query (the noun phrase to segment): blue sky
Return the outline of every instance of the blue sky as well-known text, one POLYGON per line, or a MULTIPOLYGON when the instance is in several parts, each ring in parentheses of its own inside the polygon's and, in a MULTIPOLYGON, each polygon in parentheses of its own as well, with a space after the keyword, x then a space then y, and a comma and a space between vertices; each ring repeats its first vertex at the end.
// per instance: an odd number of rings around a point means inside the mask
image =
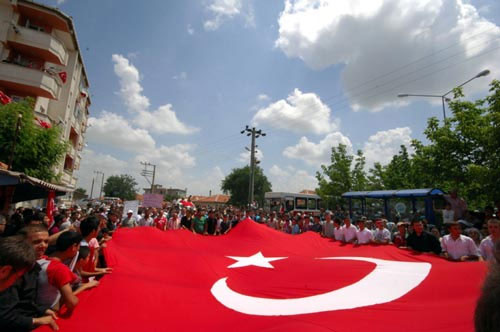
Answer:
POLYGON ((150 1, 144 2, 125 0, 53 1, 45 0, 45 4, 54 5, 73 17, 91 85, 92 107, 78 184, 89 191, 94 169, 102 171, 107 175, 127 173, 135 177, 143 188, 147 184, 140 174, 140 160, 157 164, 157 182, 166 187, 188 188, 189 194, 219 193, 221 180, 233 169, 249 163, 244 147, 249 145, 249 138, 239 133, 247 124, 255 125, 269 135, 258 140, 261 165, 276 191, 296 191, 315 188, 315 173, 322 163, 328 162, 331 147, 339 143, 345 143, 351 151, 363 149, 370 167, 373 162, 387 163, 402 143, 408 145, 412 138, 422 139, 428 116, 442 117, 440 101, 415 98, 397 99, 399 93, 442 94, 486 68, 491 70, 489 77, 476 79, 465 87, 466 97, 473 99, 484 95, 491 80, 500 77, 500 4, 494 0, 467 1, 461 0, 379 0, 373 1, 259 0, 150 1))

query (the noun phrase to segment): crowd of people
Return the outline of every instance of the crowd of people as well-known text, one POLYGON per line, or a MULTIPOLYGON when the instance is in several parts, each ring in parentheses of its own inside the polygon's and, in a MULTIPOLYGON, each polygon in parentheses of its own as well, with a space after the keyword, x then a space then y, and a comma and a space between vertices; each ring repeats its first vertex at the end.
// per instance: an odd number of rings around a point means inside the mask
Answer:
POLYGON ((494 247, 500 238, 500 223, 493 211, 485 215, 483 222, 475 225, 462 219, 450 218, 439 227, 427 223, 424 217, 416 216, 410 221, 390 222, 383 217, 371 219, 358 215, 353 221, 341 208, 333 212, 323 210, 319 213, 270 211, 266 212, 261 209, 241 209, 230 207, 211 208, 207 207, 186 207, 181 204, 174 204, 164 208, 141 208, 136 212, 129 210, 123 213, 123 205, 113 203, 105 205, 89 205, 83 208, 76 206, 69 209, 59 209, 51 219, 41 210, 19 208, 7 219, 0 215, 0 331, 28 331, 41 325, 48 325, 57 330, 57 314, 70 314, 78 304, 78 293, 98 286, 100 277, 113 271, 106 266, 103 251, 116 229, 124 227, 153 227, 165 232, 180 229, 207 236, 220 236, 228 233, 242 221, 248 219, 284 233, 295 235, 310 231, 329 239, 359 246, 370 244, 391 245, 416 251, 436 254, 453 261, 494 260, 494 247))

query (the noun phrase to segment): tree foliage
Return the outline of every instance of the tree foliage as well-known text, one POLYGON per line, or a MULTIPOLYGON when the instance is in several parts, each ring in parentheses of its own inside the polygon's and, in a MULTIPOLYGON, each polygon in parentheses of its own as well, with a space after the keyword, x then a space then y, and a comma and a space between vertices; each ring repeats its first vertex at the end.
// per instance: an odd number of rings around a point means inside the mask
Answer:
POLYGON ((136 195, 136 187, 138 184, 134 178, 130 175, 122 174, 108 177, 105 182, 103 190, 106 196, 111 197, 118 197, 123 200, 134 200, 136 195))
POLYGON ((489 96, 474 102, 462 100, 463 95, 460 89, 455 89, 455 99, 448 104, 452 114, 442 124, 435 116, 429 119, 425 130, 426 144, 418 140, 412 140, 410 152, 406 146, 401 146, 400 150, 386 166, 376 162, 367 174, 362 153, 358 152, 356 158, 348 154, 344 145, 332 148, 331 165, 321 165, 322 173, 317 173, 319 185, 318 192, 325 200, 331 197, 338 201, 343 192, 354 190, 366 190, 432 188, 439 188, 447 191, 457 188, 473 210, 492 203, 500 198, 500 115, 500 81, 494 80, 491 84, 489 96), (354 159, 356 164, 352 165, 354 159))
POLYGON ((341 195, 345 192, 353 190, 364 190, 367 185, 367 178, 364 170, 365 166, 365 158, 361 150, 358 150, 355 157, 348 153, 346 145, 340 144, 336 147, 332 147, 331 160, 330 165, 321 165, 321 172, 317 172, 316 176, 319 186, 316 191, 321 196, 323 200, 328 206, 332 206, 341 202, 341 195))
MULTIPOLYGON (((249 165, 244 167, 233 169, 231 173, 226 176, 222 182, 221 189, 224 193, 230 195, 230 199, 229 203, 238 206, 244 206, 248 204, 250 170, 249 165)), ((261 168, 257 166, 255 169, 254 186, 254 196, 256 201, 262 206, 264 199, 264 194, 271 191, 271 185, 261 168)))
POLYGON ((54 168, 64 155, 67 149, 68 144, 60 141, 61 128, 55 126, 47 129, 39 126, 36 122, 33 110, 33 99, 27 99, 19 102, 15 102, 5 105, 0 105, 0 162, 8 163, 11 153, 15 135, 18 115, 22 115, 20 130, 17 137, 13 160, 12 170, 25 173, 28 175, 50 182, 55 182, 58 178, 57 174, 54 172, 54 168))

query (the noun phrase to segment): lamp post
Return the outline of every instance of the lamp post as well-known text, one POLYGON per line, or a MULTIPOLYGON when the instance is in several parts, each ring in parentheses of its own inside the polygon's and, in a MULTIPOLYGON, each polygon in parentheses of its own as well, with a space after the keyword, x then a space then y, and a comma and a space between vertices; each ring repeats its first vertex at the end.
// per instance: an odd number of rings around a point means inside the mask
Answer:
POLYGON ((446 97, 449 94, 456 88, 462 87, 463 86, 473 80, 480 77, 486 76, 491 72, 487 69, 482 71, 473 77, 463 83, 459 85, 442 95, 424 94, 398 94, 399 99, 400 98, 407 97, 424 97, 437 98, 441 98, 442 101, 443 119, 446 120, 446 114, 445 101, 449 103, 450 99, 446 97))

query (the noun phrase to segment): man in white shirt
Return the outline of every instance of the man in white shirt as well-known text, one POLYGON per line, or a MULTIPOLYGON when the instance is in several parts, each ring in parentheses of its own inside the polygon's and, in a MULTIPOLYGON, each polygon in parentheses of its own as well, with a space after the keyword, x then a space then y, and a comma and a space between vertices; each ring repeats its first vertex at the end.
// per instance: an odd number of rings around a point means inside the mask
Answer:
POLYGON ((357 243, 361 245, 362 244, 367 244, 373 242, 373 235, 371 231, 366 228, 365 227, 365 219, 360 219, 357 224, 359 228, 359 229, 356 233, 356 235, 357 243))
POLYGON ((494 260, 494 249, 495 243, 500 240, 500 221, 497 219, 488 219, 488 226, 489 236, 483 239, 480 244, 479 248, 482 256, 486 260, 494 260))
POLYGON ((375 224, 376 228, 373 234, 374 238, 374 242, 380 244, 386 244, 390 243, 391 238, 391 234, 388 229, 384 227, 384 223, 382 219, 376 219, 375 224))
POLYGON ((326 211, 325 214, 325 220, 324 222, 322 236, 329 238, 333 238, 334 234, 334 224, 332 219, 332 215, 330 211, 326 211))
POLYGON ((341 223, 340 219, 336 218, 335 218, 333 222, 334 223, 333 238, 337 241, 343 241, 344 239, 343 232, 343 228, 341 227, 341 223))
POLYGON ((450 234, 443 236, 441 245, 443 252, 443 256, 448 259, 454 261, 459 261, 482 260, 479 250, 471 238, 463 235, 461 235, 461 228, 457 221, 450 224, 449 229, 450 234))
POLYGON ((344 219, 344 225, 342 228, 343 237, 343 241, 346 243, 351 243, 355 242, 357 238, 356 237, 357 228, 353 225, 352 226, 351 221, 349 217, 348 217, 344 219))

